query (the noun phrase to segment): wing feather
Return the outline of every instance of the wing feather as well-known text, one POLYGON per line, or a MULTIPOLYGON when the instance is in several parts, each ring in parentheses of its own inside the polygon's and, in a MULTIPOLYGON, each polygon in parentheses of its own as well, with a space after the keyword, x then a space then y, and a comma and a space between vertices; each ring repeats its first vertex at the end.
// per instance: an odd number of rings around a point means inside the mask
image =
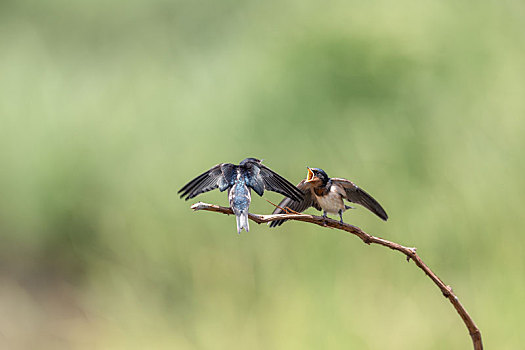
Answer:
MULTIPOLYGON (((298 212, 302 212, 309 208, 313 206, 318 210, 322 210, 320 206, 312 192, 312 187, 310 183, 306 183, 303 179, 296 187, 303 195, 303 199, 299 201, 296 201, 290 198, 286 197, 279 203, 279 207, 274 210, 272 214, 283 214, 286 212, 281 209, 287 207, 292 210, 298 212)), ((285 219, 273 221, 269 224, 270 227, 274 227, 282 225, 287 220, 285 219)))
POLYGON ((221 190, 223 185, 230 182, 228 178, 227 180, 222 172, 230 171, 234 165, 227 163, 218 164, 195 178, 182 187, 178 192, 181 198, 186 197, 185 200, 190 199, 200 194, 213 190, 221 185, 221 190))
POLYGON ((370 195, 365 191, 352 182, 348 180, 340 178, 332 178, 331 180, 333 185, 337 185, 343 187, 346 194, 346 199, 349 201, 363 206, 375 214, 382 219, 386 221, 388 219, 388 215, 380 204, 370 195))
POLYGON ((264 185, 265 189, 279 193, 296 201, 301 201, 303 198, 303 194, 300 190, 287 180, 269 168, 262 164, 259 164, 260 170, 259 175, 264 185))

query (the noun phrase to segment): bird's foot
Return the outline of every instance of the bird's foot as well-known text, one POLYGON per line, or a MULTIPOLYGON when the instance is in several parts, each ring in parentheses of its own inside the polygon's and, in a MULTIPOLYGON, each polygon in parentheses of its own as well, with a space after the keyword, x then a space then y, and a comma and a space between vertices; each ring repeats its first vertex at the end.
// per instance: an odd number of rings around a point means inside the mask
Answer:
POLYGON ((351 206, 345 205, 345 210, 351 209, 355 209, 356 208, 351 206))
POLYGON ((327 218, 328 220, 327 214, 325 211, 322 216, 323 220, 323 226, 326 227, 327 225, 327 218))

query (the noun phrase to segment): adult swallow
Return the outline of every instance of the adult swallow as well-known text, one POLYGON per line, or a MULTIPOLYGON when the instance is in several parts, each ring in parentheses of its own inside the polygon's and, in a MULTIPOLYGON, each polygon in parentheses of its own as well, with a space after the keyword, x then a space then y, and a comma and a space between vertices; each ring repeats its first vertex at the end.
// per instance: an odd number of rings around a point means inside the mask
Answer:
MULTIPOLYGON (((330 178, 323 169, 315 168, 308 168, 307 178, 301 181, 297 186, 303 194, 303 200, 298 201, 288 198, 283 199, 279 205, 273 212, 273 214, 281 214, 285 212, 281 209, 287 207, 292 210, 298 212, 302 212, 308 208, 313 207, 323 212, 323 217, 326 218, 328 213, 339 214, 340 222, 343 223, 343 212, 348 209, 352 208, 344 204, 344 200, 361 205, 371 211, 382 219, 386 221, 388 216, 380 204, 371 196, 352 182, 342 178, 330 178)), ((270 223, 270 227, 274 227, 282 224, 287 220, 277 220, 270 223)))
POLYGON ((178 191, 181 198, 186 197, 185 200, 190 199, 202 193, 218 188, 221 192, 228 189, 228 193, 229 203, 236 217, 237 225, 237 230, 239 235, 243 228, 248 232, 249 230, 248 217, 248 211, 251 200, 251 188, 261 197, 265 190, 273 191, 299 202, 303 200, 303 193, 291 183, 264 165, 261 160, 253 158, 246 158, 238 165, 227 163, 218 164, 195 178, 188 183, 178 191))

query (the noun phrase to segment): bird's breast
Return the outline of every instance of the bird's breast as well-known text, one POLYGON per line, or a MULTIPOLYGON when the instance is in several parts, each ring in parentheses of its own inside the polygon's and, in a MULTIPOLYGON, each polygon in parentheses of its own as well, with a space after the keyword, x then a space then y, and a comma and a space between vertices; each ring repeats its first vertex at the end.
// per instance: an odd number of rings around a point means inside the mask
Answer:
POLYGON ((330 190, 326 194, 322 195, 318 195, 315 193, 316 198, 320 206, 324 211, 337 214, 340 210, 344 210, 345 206, 342 198, 340 193, 336 189, 333 185, 330 190))

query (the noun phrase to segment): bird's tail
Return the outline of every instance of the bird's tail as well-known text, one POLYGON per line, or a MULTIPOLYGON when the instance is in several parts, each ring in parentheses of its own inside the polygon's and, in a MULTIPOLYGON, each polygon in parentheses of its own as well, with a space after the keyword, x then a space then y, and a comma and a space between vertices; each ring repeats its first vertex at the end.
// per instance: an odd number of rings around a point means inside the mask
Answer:
POLYGON ((245 232, 249 232, 248 214, 249 213, 245 210, 236 213, 237 228, 238 234, 240 234, 243 228, 247 231, 245 232))

